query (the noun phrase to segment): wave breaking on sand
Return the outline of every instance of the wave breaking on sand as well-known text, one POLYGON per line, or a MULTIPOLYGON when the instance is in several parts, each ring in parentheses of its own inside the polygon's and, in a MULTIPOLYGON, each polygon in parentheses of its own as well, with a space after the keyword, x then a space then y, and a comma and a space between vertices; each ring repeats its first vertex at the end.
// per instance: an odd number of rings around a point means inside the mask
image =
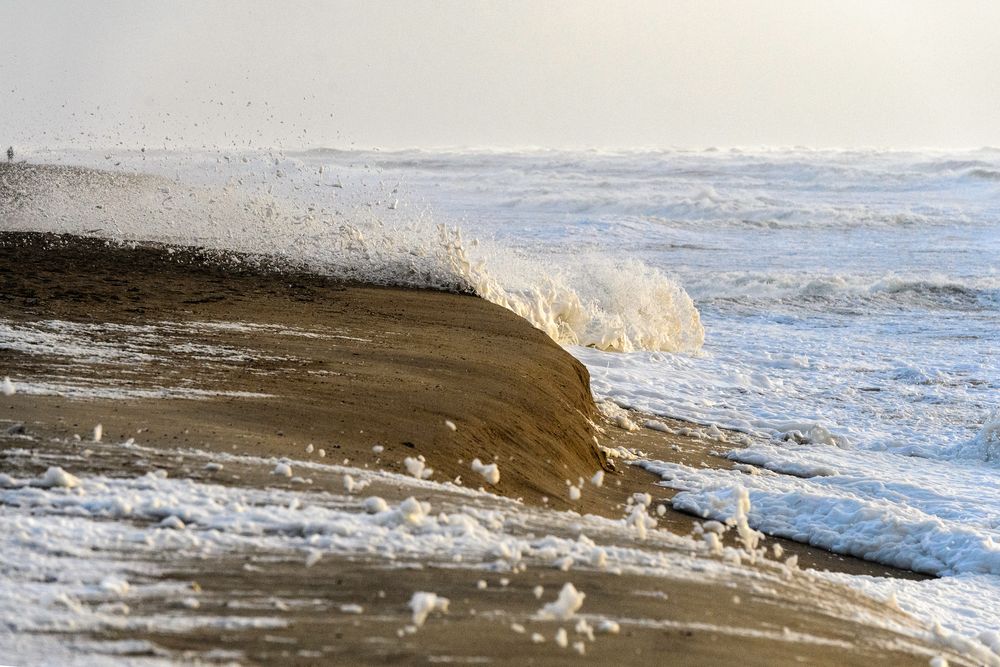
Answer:
POLYGON ((183 180, 176 164, 173 179, 163 175, 135 174, 78 167, 0 165, 0 211, 12 229, 97 236, 116 241, 154 241, 249 254, 272 266, 314 271, 340 279, 374 284, 470 292, 517 313, 561 344, 587 346, 609 351, 653 350, 690 353, 699 351, 705 337, 698 310, 684 289, 661 272, 634 259, 618 262, 592 255, 558 265, 543 266, 493 241, 466 240, 460 228, 441 224, 426 210, 412 210, 360 183, 326 182, 300 162, 288 159, 273 164, 258 157, 244 157, 223 183, 195 183, 183 180))

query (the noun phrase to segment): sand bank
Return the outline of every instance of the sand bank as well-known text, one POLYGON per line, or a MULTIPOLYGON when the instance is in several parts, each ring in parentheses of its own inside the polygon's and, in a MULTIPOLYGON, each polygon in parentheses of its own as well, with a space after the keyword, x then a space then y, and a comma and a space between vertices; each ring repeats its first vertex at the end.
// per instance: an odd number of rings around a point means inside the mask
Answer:
MULTIPOLYGON (((662 448, 657 455, 709 462, 704 443, 645 431, 630 435, 604 422, 593 404, 586 369, 552 341, 511 313, 472 296, 338 283, 317 275, 254 265, 245 259, 161 246, 121 246, 94 239, 4 233, 0 238, 0 316, 5 326, 0 375, 12 375, 20 391, 0 402, 9 422, 22 422, 39 454, 16 464, 20 475, 44 471, 46 441, 56 437, 64 449, 101 422, 104 442, 135 440, 147 449, 76 460, 76 471, 122 477, 159 467, 176 476, 246 488, 305 489, 301 483, 227 461, 223 473, 205 473, 203 455, 174 455, 188 449, 261 458, 284 457, 296 465, 336 463, 363 471, 412 472, 405 460, 423 457, 432 481, 451 483, 419 490, 376 481, 371 488, 393 503, 413 493, 435 505, 457 502, 455 492, 478 487, 533 507, 620 518, 632 492, 669 493, 652 485, 653 477, 620 463, 599 488, 585 481, 607 466, 596 445, 662 448), (493 485, 469 467, 473 458, 498 466, 500 480, 493 485), (580 499, 569 491, 584 479, 580 499)), ((922 665, 941 648, 929 644, 915 622, 889 607, 808 575, 786 576, 780 565, 744 568, 732 581, 659 578, 587 568, 532 567, 502 577, 476 564, 403 563, 360 557, 326 556, 309 568, 274 554, 248 554, 255 568, 244 569, 240 557, 168 560, 172 578, 196 582, 206 598, 198 613, 150 600, 132 603, 157 612, 198 615, 240 599, 315 600, 313 607, 284 604, 280 631, 105 631, 99 637, 148 639, 171 650, 232 649, 251 662, 422 661, 429 655, 540 664, 561 663, 570 655, 551 641, 557 625, 533 619, 536 584, 554 591, 569 579, 588 594, 587 609, 634 620, 622 634, 584 645, 594 660, 656 661, 668 654, 682 664, 790 662, 800 657, 817 664, 863 664, 879 658, 922 665), (450 614, 417 633, 395 634, 407 620, 406 599, 415 590, 436 591, 454 600, 450 614), (548 639, 543 648, 507 626, 535 624, 548 639), (884 618, 904 634, 860 624, 856 618, 884 618), (329 613, 352 602, 368 610, 360 615, 329 613)), ((343 469, 311 468, 307 492, 343 492, 343 469)), ((881 574, 887 571, 799 547, 803 562, 881 574)), ((686 535, 694 520, 669 512, 661 524, 686 535)), ((500 505, 503 528, 515 534, 519 505, 500 505)), ((572 520, 553 514, 558 529, 573 533, 572 520)), ((25 450, 26 441, 6 439, 3 448, 25 450)))

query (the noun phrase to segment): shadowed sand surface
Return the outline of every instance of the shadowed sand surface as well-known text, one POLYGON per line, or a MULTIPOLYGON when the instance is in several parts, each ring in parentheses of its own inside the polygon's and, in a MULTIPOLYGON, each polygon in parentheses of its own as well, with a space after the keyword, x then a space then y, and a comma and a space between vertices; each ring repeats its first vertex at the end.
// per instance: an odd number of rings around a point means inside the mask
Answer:
MULTIPOLYGON (((30 389, 0 399, 6 423, 23 422, 39 451, 62 447, 102 422, 105 442, 134 438, 148 449, 82 459, 75 471, 120 476, 157 468, 182 476, 236 486, 290 488, 297 484, 230 463, 218 474, 205 472, 202 458, 174 455, 189 449, 323 463, 408 473, 403 459, 423 456, 440 488, 423 490, 420 498, 442 504, 459 485, 483 488, 529 506, 621 518, 628 496, 639 490, 665 501, 672 492, 653 485, 654 477, 620 462, 613 473, 596 444, 654 450, 658 458, 723 466, 729 463, 708 454, 704 442, 646 431, 632 435, 606 424, 593 403, 586 369, 546 336, 506 310, 470 295, 342 284, 314 274, 276 269, 245 258, 153 245, 114 245, 101 240, 25 233, 0 233, 0 321, 13 330, 45 333, 0 347, 0 373, 30 389), (589 478, 604 467, 609 472, 602 488, 586 484, 580 500, 570 499, 567 483, 589 478), (468 467, 473 458, 499 465, 500 481, 492 486, 468 467), (44 346, 69 339, 89 343, 76 353, 44 346), (114 350, 124 350, 142 363, 123 363, 114 350)), ((528 568, 503 585, 499 574, 432 563, 391 564, 368 558, 325 557, 311 567, 264 553, 166 562, 171 578, 194 582, 204 600, 198 609, 156 608, 158 601, 135 602, 165 613, 196 616, 222 610, 235 599, 285 621, 277 630, 106 631, 102 638, 144 638, 178 658, 188 651, 224 650, 249 663, 293 662, 301 664, 456 661, 557 664, 577 655, 552 643, 557 624, 531 619, 540 604, 531 592, 540 583, 549 597, 567 580, 587 592, 586 608, 636 620, 621 631, 585 645, 594 664, 634 662, 785 664, 801 659, 814 664, 869 664, 875 660, 924 665, 940 648, 851 620, 867 615, 889 619, 902 628, 918 628, 914 621, 895 609, 809 575, 777 576, 781 565, 761 564, 767 585, 754 578, 730 582, 663 579, 582 569, 528 568), (405 600, 416 590, 435 591, 452 599, 449 615, 436 617, 418 632, 398 634, 409 618, 405 600), (339 613, 339 604, 362 604, 362 614, 339 613), (526 635, 507 629, 513 622, 530 626, 526 635), (541 631, 548 641, 535 645, 527 637, 541 631)), ((877 575, 904 574, 781 541, 806 566, 877 575)), ((341 492, 341 476, 314 471, 311 489, 341 492)), ((6 459, 5 468, 25 475, 45 470, 41 456, 36 460, 6 459)), ((685 535, 694 520, 668 511, 659 525, 685 535)), ((389 485, 378 494, 394 502, 415 491, 389 485)), ((0 439, 0 449, 25 448, 24 442, 0 439)))

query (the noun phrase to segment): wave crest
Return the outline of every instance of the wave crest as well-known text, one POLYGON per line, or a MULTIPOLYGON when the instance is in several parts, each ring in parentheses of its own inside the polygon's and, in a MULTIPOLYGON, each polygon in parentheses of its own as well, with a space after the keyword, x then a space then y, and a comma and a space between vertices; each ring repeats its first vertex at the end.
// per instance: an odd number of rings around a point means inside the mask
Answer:
MULTIPOLYGON (((159 176, 131 175, 80 168, 25 166, 1 183, 0 209, 13 229, 100 236, 122 241, 157 241, 251 254, 271 266, 304 268, 344 280, 472 293, 517 313, 561 344, 590 346, 609 351, 655 350, 690 353, 699 350, 705 337, 699 314, 685 290, 658 271, 636 260, 617 263, 603 257, 573 258, 570 263, 547 265, 517 257, 511 249, 495 244, 466 243, 460 230, 439 224, 429 214, 398 207, 398 202, 369 191, 350 192, 350 188, 337 182, 338 198, 332 208, 298 204, 271 184, 255 189, 236 178, 224 186, 196 185, 159 176)), ((292 162, 280 165, 281 178, 309 191, 309 198, 318 198, 324 192, 307 180, 306 171, 292 162)))
POLYGON ((808 303, 814 301, 841 306, 917 307, 968 310, 991 308, 1000 300, 1000 282, 994 276, 981 276, 977 278, 963 278, 938 274, 916 275, 901 275, 894 273, 878 275, 844 274, 804 274, 789 272, 716 272, 702 281, 698 280, 689 285, 700 300, 758 300, 808 303))
POLYGON ((522 289, 513 288, 491 273, 485 261, 474 262, 465 250, 459 230, 452 230, 448 248, 455 270, 479 296, 513 311, 560 343, 593 347, 608 351, 627 352, 647 350, 693 353, 700 349, 704 341, 704 331, 697 308, 684 289, 658 271, 636 260, 630 260, 616 264, 595 256, 581 259, 577 271, 564 268, 562 273, 539 275, 522 289))

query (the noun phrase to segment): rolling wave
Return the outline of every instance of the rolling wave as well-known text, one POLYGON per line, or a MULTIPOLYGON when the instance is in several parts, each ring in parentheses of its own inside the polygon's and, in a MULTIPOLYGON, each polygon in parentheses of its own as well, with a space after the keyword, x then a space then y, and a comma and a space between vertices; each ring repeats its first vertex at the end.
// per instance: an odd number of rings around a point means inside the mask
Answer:
POLYGON ((809 306, 818 304, 891 308, 918 308, 961 310, 990 310, 1000 307, 1000 277, 963 278, 941 275, 899 275, 892 272, 874 275, 840 274, 815 274, 791 272, 725 272, 712 274, 711 279, 688 281, 688 288, 699 302, 731 301, 779 302, 809 306))
POLYGON ((400 207, 396 189, 325 180, 299 161, 245 155, 233 165, 216 166, 225 182, 193 184, 178 177, 58 166, 3 165, 0 174, 0 215, 9 229, 99 236, 119 241, 155 241, 243 253, 273 267, 303 268, 346 280, 389 285, 472 292, 518 314, 562 344, 584 345, 610 351, 655 350, 696 353, 705 338, 698 311, 684 289, 660 272, 634 260, 619 262, 597 255, 585 263, 546 264, 517 256, 499 243, 467 242, 459 228, 439 224, 429 212, 400 207))

